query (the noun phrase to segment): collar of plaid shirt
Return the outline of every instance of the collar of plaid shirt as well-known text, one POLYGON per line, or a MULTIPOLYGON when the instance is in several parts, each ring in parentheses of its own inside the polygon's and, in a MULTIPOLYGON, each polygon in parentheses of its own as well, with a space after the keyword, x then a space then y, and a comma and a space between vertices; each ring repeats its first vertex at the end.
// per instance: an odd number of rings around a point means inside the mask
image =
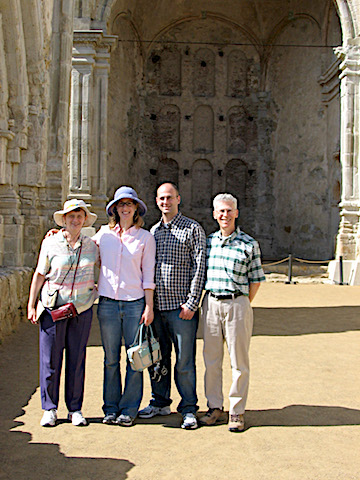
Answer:
POLYGON ((230 243, 230 242, 234 240, 240 232, 240 227, 236 227, 234 231, 230 235, 226 237, 222 236, 221 230, 219 230, 213 234, 216 236, 223 242, 223 245, 226 241, 230 243))
POLYGON ((182 216, 181 212, 178 212, 169 222, 165 223, 162 217, 159 227, 164 228, 171 228, 173 224, 174 225, 178 224, 182 216))
POLYGON ((220 230, 208 237, 207 244, 207 278, 205 289, 217 294, 226 294, 240 292, 244 295, 248 295, 249 291, 249 282, 260 282, 265 279, 261 265, 261 258, 260 249, 257 242, 238 227, 229 237, 222 237, 220 230))

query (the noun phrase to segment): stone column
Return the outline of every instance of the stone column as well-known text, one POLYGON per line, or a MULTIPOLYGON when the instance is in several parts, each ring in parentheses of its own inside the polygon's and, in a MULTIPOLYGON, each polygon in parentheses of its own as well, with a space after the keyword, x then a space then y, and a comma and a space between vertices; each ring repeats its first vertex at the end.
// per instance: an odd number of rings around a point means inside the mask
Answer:
POLYGON ((98 44, 95 58, 94 79, 94 85, 95 89, 94 94, 95 101, 94 118, 94 165, 92 173, 92 201, 93 207, 99 218, 99 223, 103 223, 107 221, 106 215, 104 207, 108 200, 107 193, 107 168, 108 148, 107 135, 108 113, 108 83, 110 68, 110 50, 114 47, 116 40, 116 36, 104 36, 101 43, 98 44))
POLYGON ((85 40, 74 33, 73 58, 72 62, 71 83, 70 120, 70 157, 69 188, 68 197, 78 197, 88 201, 90 200, 90 187, 89 183, 90 169, 89 160, 91 149, 91 132, 90 130, 91 122, 93 91, 93 70, 95 51, 91 37, 85 40))
POLYGON ((352 44, 334 49, 341 61, 340 68, 341 72, 340 76, 341 84, 340 88, 341 110, 341 128, 340 157, 342 168, 342 197, 340 205, 340 224, 337 238, 336 255, 336 260, 329 265, 329 275, 332 280, 339 281, 339 257, 342 256, 344 260, 344 282, 352 284, 360 284, 360 229, 359 225, 360 209, 359 184, 359 162, 360 146, 359 141, 360 103, 360 40, 354 40, 352 44))
POLYGON ((94 209, 99 216, 99 221, 105 221, 104 207, 107 201, 106 190, 107 133, 107 109, 108 81, 110 52, 116 37, 104 35, 102 31, 74 31, 73 64, 71 79, 70 134, 70 165, 68 198, 80 198, 89 203, 93 204, 94 209))

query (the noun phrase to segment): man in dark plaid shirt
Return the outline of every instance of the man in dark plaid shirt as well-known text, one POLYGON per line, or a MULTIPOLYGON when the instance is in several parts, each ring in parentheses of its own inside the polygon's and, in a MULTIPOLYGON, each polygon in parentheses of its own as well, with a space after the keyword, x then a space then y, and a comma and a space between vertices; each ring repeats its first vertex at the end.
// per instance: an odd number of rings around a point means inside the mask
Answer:
POLYGON ((225 339, 229 351, 233 380, 230 391, 229 430, 235 432, 244 430, 244 416, 249 384, 249 347, 253 325, 253 313, 250 303, 256 295, 261 282, 265 280, 261 262, 259 245, 254 239, 236 227, 235 222, 239 214, 236 198, 229 194, 220 194, 215 197, 213 215, 221 228, 207 238, 207 278, 205 288, 207 292, 203 305, 204 333, 205 389, 209 410, 200 420, 201 424, 210 426, 218 422, 223 412, 222 373, 223 349, 225 339))
POLYGON ((176 362, 174 370, 174 379, 181 398, 177 409, 183 416, 181 427, 187 429, 194 429, 198 427, 196 415, 197 405, 195 356, 196 350, 196 334, 198 323, 198 317, 197 310, 204 285, 205 275, 206 240, 202 227, 195 221, 184 216, 179 212, 180 196, 176 186, 170 183, 165 183, 158 188, 156 202, 162 214, 162 220, 154 225, 151 230, 156 239, 155 294, 155 313, 154 324, 159 339, 162 356, 161 369, 161 376, 159 381, 152 380, 152 398, 149 405, 138 413, 138 417, 143 418, 150 418, 156 415, 170 415, 171 353, 173 342, 176 355, 176 362))

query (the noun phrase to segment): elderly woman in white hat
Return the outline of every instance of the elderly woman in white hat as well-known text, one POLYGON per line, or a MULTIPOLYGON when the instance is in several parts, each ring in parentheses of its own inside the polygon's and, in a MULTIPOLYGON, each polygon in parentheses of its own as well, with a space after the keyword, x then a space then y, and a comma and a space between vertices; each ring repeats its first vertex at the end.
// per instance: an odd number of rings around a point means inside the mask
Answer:
POLYGON ((142 218, 148 209, 132 187, 122 186, 115 193, 114 199, 108 204, 106 210, 110 218, 109 225, 103 226, 92 238, 100 248, 101 267, 98 285, 99 300, 98 315, 104 352, 104 377, 103 406, 104 416, 103 423, 109 424, 116 423, 122 426, 132 426, 142 399, 143 387, 143 377, 142 372, 133 371, 128 362, 126 372, 125 385, 123 389, 120 374, 120 353, 123 336, 126 350, 133 341, 140 322, 149 325, 153 320, 153 305, 155 254, 155 241, 153 236, 142 228, 143 222, 142 218))
POLYGON ((31 284, 28 305, 28 318, 33 324, 40 322, 40 383, 42 407, 44 411, 40 424, 48 427, 56 425, 59 396, 59 384, 64 348, 66 352, 65 381, 65 401, 69 412, 68 419, 76 426, 87 425, 81 411, 83 401, 86 347, 92 320, 92 308, 95 298, 94 267, 99 257, 98 248, 92 240, 81 233, 82 227, 90 226, 96 221, 97 215, 90 212, 83 200, 72 199, 65 202, 63 210, 54 213, 54 221, 63 228, 57 233, 43 240, 37 265, 31 284), (70 302, 76 307, 76 316, 54 322, 51 313, 55 309, 70 302), (41 289, 41 298, 36 310, 35 303, 41 289))

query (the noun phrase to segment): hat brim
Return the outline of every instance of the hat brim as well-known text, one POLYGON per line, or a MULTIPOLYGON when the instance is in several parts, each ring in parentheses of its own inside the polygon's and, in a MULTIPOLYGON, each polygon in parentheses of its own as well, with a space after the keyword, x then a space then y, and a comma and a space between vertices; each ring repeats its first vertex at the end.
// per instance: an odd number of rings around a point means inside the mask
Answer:
POLYGON ((64 227, 64 215, 78 208, 81 208, 86 214, 86 218, 83 227, 89 227, 93 225, 97 219, 97 215, 93 213, 90 212, 86 207, 80 206, 81 207, 77 206, 69 210, 61 210, 54 213, 53 216, 54 220, 56 224, 62 227, 64 227))
POLYGON ((133 196, 133 195, 126 193, 124 193, 117 198, 112 200, 107 206, 106 209, 106 214, 111 215, 115 206, 121 199, 128 198, 134 201, 138 204, 139 208, 139 214, 140 216, 144 216, 147 212, 147 208, 144 202, 138 198, 133 196))

